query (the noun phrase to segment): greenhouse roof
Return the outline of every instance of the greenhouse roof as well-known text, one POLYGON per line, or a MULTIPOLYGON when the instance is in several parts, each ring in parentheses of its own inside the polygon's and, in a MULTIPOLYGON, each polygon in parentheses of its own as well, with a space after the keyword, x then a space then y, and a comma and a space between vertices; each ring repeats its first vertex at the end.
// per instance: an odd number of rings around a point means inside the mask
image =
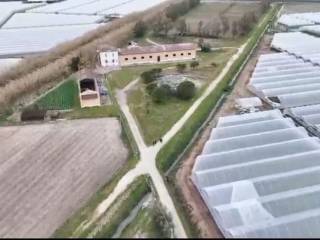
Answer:
POLYGON ((318 96, 320 91, 320 67, 315 65, 310 62, 306 62, 294 56, 287 53, 277 53, 273 54, 261 55, 256 65, 256 67, 251 77, 248 87, 251 91, 261 98, 268 102, 273 106, 282 108, 303 106, 313 104, 320 104, 320 96, 318 96))
POLYGON ((206 144, 201 155, 197 158, 192 175, 192 179, 199 191, 220 229, 226 237, 254 237, 258 238, 265 237, 275 237, 279 238, 292 237, 320 237, 320 210, 319 206, 320 188, 320 140, 309 136, 304 128, 295 126, 291 119, 284 118, 279 110, 268 111, 220 118, 216 128, 212 130, 211 138, 206 144))

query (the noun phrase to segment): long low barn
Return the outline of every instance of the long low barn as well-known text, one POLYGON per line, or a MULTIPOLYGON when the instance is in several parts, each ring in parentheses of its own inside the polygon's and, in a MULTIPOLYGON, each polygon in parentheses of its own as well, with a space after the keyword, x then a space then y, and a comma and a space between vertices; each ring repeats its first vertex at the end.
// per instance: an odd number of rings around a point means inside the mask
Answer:
POLYGON ((94 120, 78 120, 36 125, 0 127, 0 238, 46 238, 51 236, 57 228, 63 224, 72 214, 85 204, 94 193, 111 179, 113 175, 126 161, 128 152, 121 139, 121 127, 118 119, 98 119, 94 120))
POLYGON ((227 237, 256 238, 275 238, 320 237, 320 208, 319 204, 320 190, 320 140, 314 137, 310 137, 304 128, 295 126, 294 122, 288 118, 284 118, 279 110, 270 111, 220 118, 216 128, 212 130, 211 136, 204 148, 202 154, 197 158, 192 174, 192 178, 213 217, 223 233, 227 237))

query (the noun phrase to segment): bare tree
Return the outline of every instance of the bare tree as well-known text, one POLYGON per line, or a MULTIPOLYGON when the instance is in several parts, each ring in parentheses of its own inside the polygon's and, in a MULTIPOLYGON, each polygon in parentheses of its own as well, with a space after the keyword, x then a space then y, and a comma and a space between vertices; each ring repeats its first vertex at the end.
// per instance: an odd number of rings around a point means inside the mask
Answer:
POLYGON ((223 15, 220 15, 220 19, 222 26, 222 35, 225 36, 227 32, 228 33, 230 30, 230 23, 227 17, 223 15))
POLYGON ((177 28, 177 29, 180 35, 182 35, 182 36, 186 34, 187 30, 187 25, 185 19, 181 19, 178 21, 177 28))
POLYGON ((204 24, 202 20, 201 19, 198 23, 198 28, 197 33, 198 31, 198 36, 200 36, 200 38, 203 30, 203 26, 204 24))
POLYGON ((235 38, 238 34, 238 23, 235 21, 233 21, 231 27, 231 33, 233 38, 235 38))
POLYGON ((222 31, 221 27, 221 23, 218 21, 216 21, 214 20, 211 27, 211 33, 212 37, 217 38, 219 38, 222 31))

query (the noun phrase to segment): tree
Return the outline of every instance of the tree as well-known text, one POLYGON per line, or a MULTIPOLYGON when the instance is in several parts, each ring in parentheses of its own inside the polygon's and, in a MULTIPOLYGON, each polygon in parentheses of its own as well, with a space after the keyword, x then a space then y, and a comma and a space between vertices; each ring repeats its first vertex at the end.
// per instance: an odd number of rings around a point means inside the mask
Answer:
POLYGON ((220 38, 219 37, 221 33, 221 23, 217 21, 214 21, 212 24, 211 33, 212 37, 216 38, 220 38))
POLYGON ((187 65, 186 67, 186 64, 182 63, 180 63, 176 65, 177 71, 181 73, 183 73, 186 69, 187 65))
POLYGON ((187 25, 185 19, 181 19, 180 21, 179 19, 177 26, 177 30, 178 30, 180 35, 182 36, 186 34, 187 30, 187 25))
POLYGON ((230 27, 230 23, 228 19, 228 18, 223 15, 220 15, 220 19, 222 26, 222 35, 225 36, 228 31, 229 33, 230 27))
POLYGON ((182 99, 183 100, 188 100, 194 97, 194 96, 196 92, 196 88, 194 83, 190 81, 185 81, 181 83, 180 83, 177 89, 177 94, 178 98, 182 99))
POLYGON ((141 76, 142 79, 145 84, 149 84, 157 80, 157 79, 162 71, 162 69, 160 68, 154 68, 154 69, 142 73, 141 76))
POLYGON ((164 103, 168 98, 170 94, 170 92, 169 92, 167 87, 165 86, 158 86, 160 87, 156 87, 152 93, 152 98, 155 103, 164 103))
POLYGON ((190 67, 193 69, 197 68, 199 66, 199 62, 197 61, 193 61, 190 63, 190 67))
POLYGON ((201 35, 202 37, 202 32, 203 24, 204 24, 202 20, 201 19, 198 23, 198 30, 197 30, 199 38, 201 35))
POLYGON ((208 43, 204 43, 201 48, 202 53, 203 52, 207 52, 205 53, 211 52, 211 45, 208 43))
POLYGON ((69 66, 69 67, 72 72, 76 72, 79 71, 80 67, 80 58, 79 56, 75 56, 77 57, 73 57, 71 60, 71 62, 69 66))
POLYGON ((231 33, 233 38, 235 38, 238 34, 238 23, 235 21, 232 22, 231 33))
POLYGON ((138 21, 134 27, 133 31, 134 33, 134 37, 139 38, 143 37, 147 31, 148 28, 146 23, 143 21, 138 21))

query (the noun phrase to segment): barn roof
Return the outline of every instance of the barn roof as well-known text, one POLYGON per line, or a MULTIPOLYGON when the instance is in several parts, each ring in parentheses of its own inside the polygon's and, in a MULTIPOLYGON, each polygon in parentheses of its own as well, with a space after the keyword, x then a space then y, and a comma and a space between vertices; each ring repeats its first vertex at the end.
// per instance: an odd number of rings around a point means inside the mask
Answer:
POLYGON ((181 51, 196 50, 197 48, 196 44, 192 43, 182 43, 178 44, 170 44, 162 45, 142 46, 137 46, 121 49, 119 53, 121 54, 119 55, 127 55, 146 54, 155 53, 166 52, 181 51))

